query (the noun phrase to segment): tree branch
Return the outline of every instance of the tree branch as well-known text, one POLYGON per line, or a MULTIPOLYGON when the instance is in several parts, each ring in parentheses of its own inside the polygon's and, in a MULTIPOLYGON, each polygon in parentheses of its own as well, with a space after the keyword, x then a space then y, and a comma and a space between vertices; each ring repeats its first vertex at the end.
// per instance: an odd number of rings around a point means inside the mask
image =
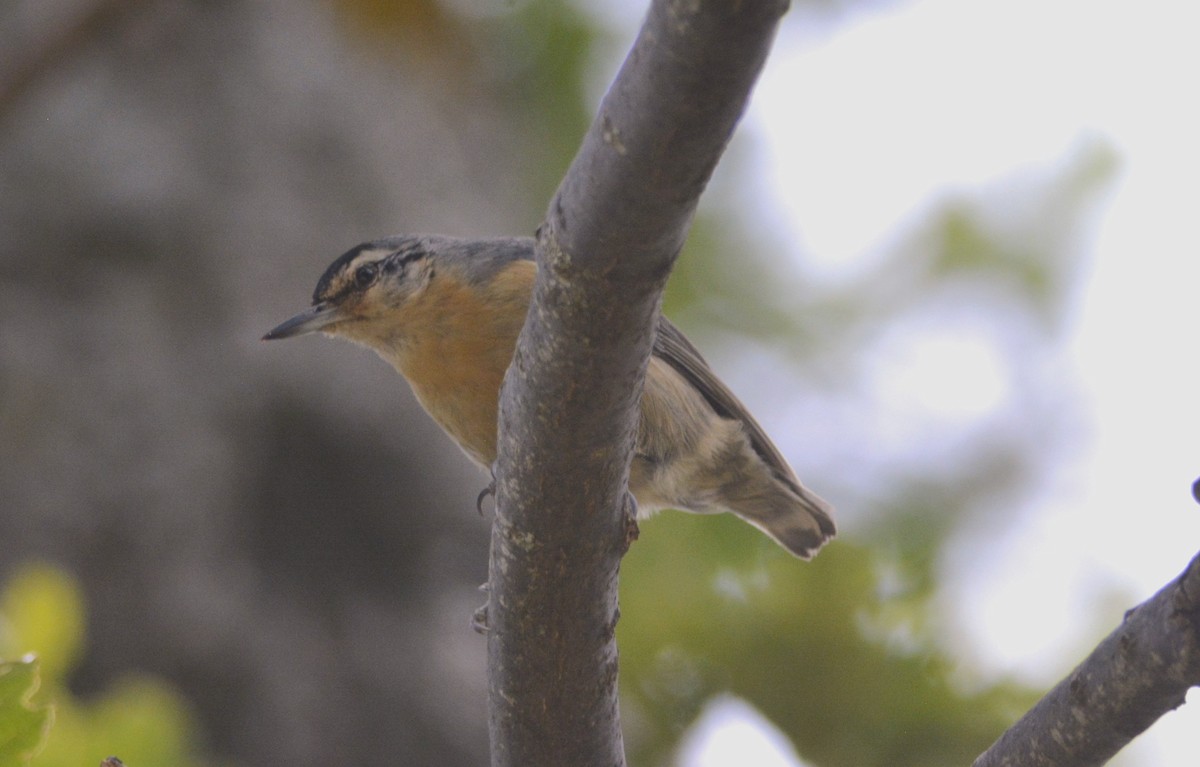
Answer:
POLYGON ((488 639, 490 726, 493 765, 623 765, 624 759, 617 701, 617 577, 620 560, 636 533, 626 489, 641 389, 663 285, 684 240, 699 197, 742 112, 786 6, 785 0, 657 0, 538 230, 538 274, 534 298, 501 394, 495 518, 489 574, 488 639))
POLYGON ((1181 575, 1150 599, 1126 613, 1125 620, 1083 662, 1043 698, 974 762, 974 767, 1079 767, 1102 764, 1164 714, 1182 704, 1189 688, 1200 684, 1200 555, 1196 555, 1181 575))

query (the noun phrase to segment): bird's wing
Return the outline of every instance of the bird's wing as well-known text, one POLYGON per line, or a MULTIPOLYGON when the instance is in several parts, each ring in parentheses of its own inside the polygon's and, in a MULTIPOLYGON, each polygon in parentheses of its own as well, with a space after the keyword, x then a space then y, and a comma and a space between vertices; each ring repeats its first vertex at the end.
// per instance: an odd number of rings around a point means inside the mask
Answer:
POLYGON ((784 483, 801 495, 805 494, 794 472, 758 423, 731 391, 718 379, 700 353, 684 334, 665 317, 660 315, 652 353, 667 363, 687 380, 705 399, 719 416, 741 422, 755 451, 784 483))

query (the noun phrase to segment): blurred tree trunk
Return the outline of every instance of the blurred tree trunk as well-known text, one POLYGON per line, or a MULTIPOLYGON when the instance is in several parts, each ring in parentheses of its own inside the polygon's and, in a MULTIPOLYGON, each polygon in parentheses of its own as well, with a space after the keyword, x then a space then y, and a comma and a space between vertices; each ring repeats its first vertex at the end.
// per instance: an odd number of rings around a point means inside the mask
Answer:
POLYGON ((625 759, 617 703, 617 585, 620 560, 637 531, 626 487, 641 390, 663 287, 684 240, 699 198, 744 108, 787 4, 785 0, 734 3, 655 0, 638 37, 553 200, 538 236, 538 276, 532 305, 501 395, 499 458, 495 467, 497 508, 489 571, 488 640, 490 729, 493 765, 622 765, 625 759))

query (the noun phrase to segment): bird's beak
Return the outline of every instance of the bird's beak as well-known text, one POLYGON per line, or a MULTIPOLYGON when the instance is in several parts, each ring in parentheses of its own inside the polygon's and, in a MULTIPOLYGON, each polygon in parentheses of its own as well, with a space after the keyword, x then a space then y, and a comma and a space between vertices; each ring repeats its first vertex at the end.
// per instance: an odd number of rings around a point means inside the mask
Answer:
POLYGON ((262 340, 275 340, 298 336, 318 331, 341 319, 337 307, 332 304, 321 302, 287 320, 271 330, 263 336, 262 340))

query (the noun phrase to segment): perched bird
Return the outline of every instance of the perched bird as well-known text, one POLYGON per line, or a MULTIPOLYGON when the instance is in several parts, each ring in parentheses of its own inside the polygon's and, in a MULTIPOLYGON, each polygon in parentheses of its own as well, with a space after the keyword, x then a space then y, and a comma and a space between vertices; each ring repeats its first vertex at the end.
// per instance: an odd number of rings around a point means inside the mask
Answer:
MULTIPOLYGON (((287 338, 318 331, 372 348, 406 378, 424 409, 475 462, 490 468, 496 458, 499 391, 530 303, 536 270, 533 239, 515 238, 476 240, 426 235, 389 237, 357 246, 334 261, 317 283, 311 307, 268 332, 263 340, 287 338)), ((803 486, 757 422, 715 374, 680 330, 660 315, 642 394, 640 419, 629 483, 641 514, 668 507, 699 513, 731 512, 768 534, 794 555, 808 559, 835 534, 830 505, 803 486)))

